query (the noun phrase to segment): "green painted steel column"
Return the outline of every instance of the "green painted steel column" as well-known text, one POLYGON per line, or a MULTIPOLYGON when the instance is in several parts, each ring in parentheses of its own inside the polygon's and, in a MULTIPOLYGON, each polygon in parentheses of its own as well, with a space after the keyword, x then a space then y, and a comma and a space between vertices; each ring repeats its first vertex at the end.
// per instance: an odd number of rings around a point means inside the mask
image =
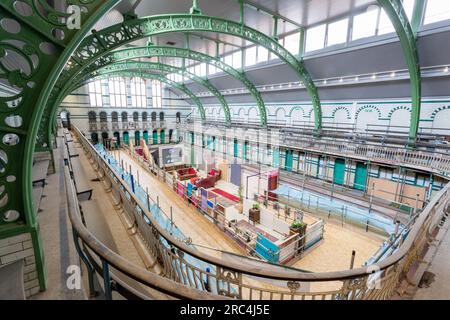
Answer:
POLYGON ((415 33, 412 28, 402 4, 401 0, 378 0, 379 4, 383 7, 393 24, 399 38, 404 53, 410 76, 412 105, 411 120, 409 135, 409 144, 412 145, 416 142, 420 122, 421 104, 421 75, 418 52, 415 33))
MULTIPOLYGON (((175 32, 215 32, 221 34, 228 34, 242 38, 260 45, 268 49, 294 69, 302 82, 311 98, 314 110, 316 130, 320 130, 322 126, 322 114, 320 101, 317 90, 302 61, 300 61, 271 37, 263 34, 256 30, 236 22, 220 18, 201 15, 193 15, 179 14, 171 15, 155 16, 126 21, 118 25, 103 29, 95 34, 84 39, 83 44, 72 58, 72 63, 73 67, 61 74, 59 81, 60 89, 69 83, 83 69, 96 61, 109 52, 138 39, 160 34, 175 32)), ((49 109, 55 108, 55 104, 49 104, 49 109)), ((53 96, 58 96, 60 92, 55 92, 53 96)))

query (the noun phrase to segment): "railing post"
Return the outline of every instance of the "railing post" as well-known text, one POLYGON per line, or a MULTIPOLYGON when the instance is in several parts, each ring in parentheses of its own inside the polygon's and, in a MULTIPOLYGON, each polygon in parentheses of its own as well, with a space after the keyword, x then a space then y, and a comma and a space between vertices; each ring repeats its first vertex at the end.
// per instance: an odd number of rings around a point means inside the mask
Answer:
POLYGON ((102 261, 102 268, 103 274, 104 286, 105 300, 112 300, 112 290, 110 274, 109 266, 107 262, 103 259, 101 259, 102 261))
POLYGON ((354 267, 356 252, 354 249, 352 252, 350 266, 349 270, 350 269, 351 271, 354 267))
POLYGON ((98 296, 98 292, 95 290, 94 281, 94 272, 95 272, 94 268, 87 257, 86 256, 82 249, 78 240, 78 234, 76 230, 72 227, 73 234, 73 238, 76 250, 79 256, 86 266, 88 273, 89 296, 91 298, 98 296))

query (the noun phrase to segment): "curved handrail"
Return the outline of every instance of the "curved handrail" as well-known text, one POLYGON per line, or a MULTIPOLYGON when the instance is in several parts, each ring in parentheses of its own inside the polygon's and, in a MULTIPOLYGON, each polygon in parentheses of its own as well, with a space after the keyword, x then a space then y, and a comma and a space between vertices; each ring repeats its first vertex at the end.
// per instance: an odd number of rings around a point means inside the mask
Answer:
POLYGON ((105 261, 119 271, 133 279, 158 291, 169 295, 176 298, 217 300, 228 299, 224 296, 215 295, 211 293, 194 289, 183 285, 164 277, 151 272, 132 263, 110 249, 99 240, 86 228, 82 222, 78 207, 78 200, 67 167, 65 169, 65 178, 67 193, 69 219, 70 219, 72 226, 83 243, 105 261))
POLYGON ((280 280, 292 282, 308 282, 345 281, 350 279, 367 278, 377 270, 378 272, 387 270, 390 267, 400 262, 411 252, 415 243, 421 241, 419 234, 423 232, 422 228, 427 220, 431 219, 441 201, 448 201, 450 193, 450 184, 446 185, 433 199, 418 217, 408 236, 397 251, 387 258, 370 266, 347 270, 330 272, 310 273, 306 273, 272 265, 255 260, 254 266, 234 261, 227 261, 195 250, 172 236, 157 223, 145 206, 134 196, 130 188, 104 159, 100 153, 91 145, 80 131, 76 127, 76 132, 86 151, 96 156, 109 171, 113 173, 124 189, 133 199, 150 221, 158 233, 171 244, 180 250, 202 261, 210 263, 222 268, 248 275, 274 280, 280 280))
MULTIPOLYGON (((228 292, 218 287, 214 294, 230 296, 236 298, 255 298, 254 293, 259 292, 259 300, 263 294, 270 294, 270 300, 274 296, 297 298, 348 299, 385 299, 391 297, 398 285, 406 278, 412 264, 416 262, 431 236, 431 232, 443 214, 443 210, 450 197, 450 184, 445 186, 416 218, 416 222, 409 232, 405 242, 401 241, 400 248, 390 256, 383 260, 368 266, 355 269, 331 272, 307 273, 257 260, 252 259, 246 262, 220 258, 198 251, 179 240, 175 238, 158 223, 146 206, 134 194, 130 187, 120 176, 103 156, 86 138, 76 127, 76 133, 92 164, 96 166, 108 188, 112 186, 120 199, 124 210, 129 214, 131 219, 136 219, 142 220, 145 215, 148 220, 150 229, 146 231, 147 223, 141 226, 138 220, 134 222, 138 228, 138 232, 149 232, 154 233, 153 237, 147 239, 150 250, 158 257, 162 254, 160 262, 165 270, 164 281, 175 281, 176 286, 184 285, 192 289, 193 283, 174 276, 173 272, 180 272, 178 268, 172 269, 171 263, 182 263, 184 268, 199 273, 201 277, 206 275, 203 270, 198 268, 187 261, 181 261, 175 256, 171 256, 171 249, 166 247, 160 240, 163 239, 180 254, 187 254, 199 260, 203 263, 208 263, 214 267, 216 272, 206 274, 217 280, 217 284, 228 286, 228 292), (372 282, 377 280, 379 276, 383 282, 382 290, 372 288, 372 282), (327 283, 327 289, 330 284, 333 288, 322 292, 318 283, 327 283), (314 290, 305 290, 303 283, 311 283, 314 290), (275 289, 260 286, 268 282, 276 287, 275 289), (229 292, 230 285, 234 287, 237 292, 229 292), (250 282, 257 281, 257 287, 250 282), (172 261, 167 265, 165 259, 172 261)), ((195 285, 193 289, 197 290, 199 295, 206 293, 195 285)), ((138 277, 137 281, 143 280, 138 277)), ((116 263, 122 261, 112 261, 116 263)))

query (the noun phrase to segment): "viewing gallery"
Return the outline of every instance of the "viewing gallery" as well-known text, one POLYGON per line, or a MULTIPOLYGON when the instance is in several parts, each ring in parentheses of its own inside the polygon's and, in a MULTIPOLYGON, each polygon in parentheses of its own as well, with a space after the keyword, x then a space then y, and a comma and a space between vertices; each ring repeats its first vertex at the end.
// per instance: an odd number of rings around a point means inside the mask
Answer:
POLYGON ((450 0, 429 0, 1 0, 0 9, 0 300, 421 300, 450 299, 450 124, 450 0))

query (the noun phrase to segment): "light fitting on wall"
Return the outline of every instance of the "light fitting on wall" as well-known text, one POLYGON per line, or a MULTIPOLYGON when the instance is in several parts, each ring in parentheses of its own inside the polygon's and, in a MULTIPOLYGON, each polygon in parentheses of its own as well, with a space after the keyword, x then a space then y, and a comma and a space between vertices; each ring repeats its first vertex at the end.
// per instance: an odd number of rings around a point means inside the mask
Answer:
POLYGON ((443 71, 443 72, 448 73, 449 72, 449 68, 450 67, 446 66, 443 71))
POLYGON ((393 71, 390 75, 391 78, 394 78, 396 75, 395 71, 394 73, 393 71))

